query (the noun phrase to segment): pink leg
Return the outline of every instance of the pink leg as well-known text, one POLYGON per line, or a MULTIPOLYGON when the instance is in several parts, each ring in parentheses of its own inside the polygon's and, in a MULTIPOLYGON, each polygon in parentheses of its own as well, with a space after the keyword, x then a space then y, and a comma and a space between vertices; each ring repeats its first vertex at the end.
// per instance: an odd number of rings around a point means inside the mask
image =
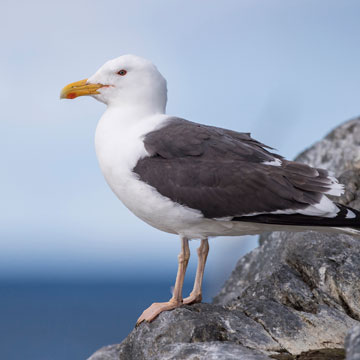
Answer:
POLYGON ((181 251, 178 257, 178 270, 174 290, 172 298, 168 302, 158 303, 154 303, 148 308, 144 311, 137 321, 138 326, 142 321, 146 321, 150 322, 154 320, 161 312, 173 309, 182 305, 183 301, 182 294, 182 289, 187 266, 189 261, 190 255, 190 251, 187 238, 181 237, 181 251))
POLYGON ((189 297, 185 298, 183 301, 184 304, 188 304, 197 303, 201 302, 202 298, 202 283, 205 266, 209 249, 208 239, 201 239, 201 246, 197 249, 198 257, 198 263, 195 280, 193 289, 189 297))

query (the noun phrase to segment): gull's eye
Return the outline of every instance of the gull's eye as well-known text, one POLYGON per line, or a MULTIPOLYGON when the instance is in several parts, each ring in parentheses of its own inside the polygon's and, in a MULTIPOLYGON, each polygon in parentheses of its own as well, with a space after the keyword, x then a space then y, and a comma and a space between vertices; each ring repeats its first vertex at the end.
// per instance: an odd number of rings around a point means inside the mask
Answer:
POLYGON ((127 71, 123 69, 117 72, 117 74, 121 76, 125 76, 127 73, 127 71))

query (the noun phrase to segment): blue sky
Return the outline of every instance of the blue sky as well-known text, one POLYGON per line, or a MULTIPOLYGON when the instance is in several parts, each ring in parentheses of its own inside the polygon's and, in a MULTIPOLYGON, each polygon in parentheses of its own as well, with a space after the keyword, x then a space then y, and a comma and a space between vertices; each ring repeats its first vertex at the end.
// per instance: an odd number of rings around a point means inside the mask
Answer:
MULTIPOLYGON (((45 1, 3 1, 0 6, 2 17, 0 36, 2 45, 0 94, 2 114, 0 122, 1 185, 0 228, 0 276, 74 276, 108 274, 143 276, 145 267, 147 276, 176 268, 176 256, 179 250, 178 238, 151 228, 133 216, 116 198, 107 186, 98 167, 94 149, 94 133, 97 122, 105 106, 90 98, 81 98, 74 101, 59 101, 59 92, 65 84, 91 76, 106 60, 129 52, 151 59, 167 79, 169 92, 168 113, 184 117, 190 120, 252 133, 253 137, 278 149, 281 154, 291 158, 342 122, 360 114, 360 45, 359 1, 308 0, 168 1, 64 1, 59 2, 45 1)), ((214 277, 233 263, 244 248, 249 249, 256 240, 220 239, 212 240, 208 270, 214 277)))

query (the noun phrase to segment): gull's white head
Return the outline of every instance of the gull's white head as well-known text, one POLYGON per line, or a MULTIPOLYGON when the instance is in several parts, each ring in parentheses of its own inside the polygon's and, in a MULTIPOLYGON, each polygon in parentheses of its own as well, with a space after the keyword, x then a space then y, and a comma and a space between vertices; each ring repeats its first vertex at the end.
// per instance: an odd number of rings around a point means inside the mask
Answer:
POLYGON ((110 106, 121 106, 125 107, 134 106, 144 106, 153 108, 157 112, 165 112, 167 97, 167 92, 166 81, 154 65, 150 61, 134 55, 124 55, 107 62, 93 75, 87 79, 70 84, 63 88, 60 97, 70 99, 86 95, 91 95, 96 99, 110 106))

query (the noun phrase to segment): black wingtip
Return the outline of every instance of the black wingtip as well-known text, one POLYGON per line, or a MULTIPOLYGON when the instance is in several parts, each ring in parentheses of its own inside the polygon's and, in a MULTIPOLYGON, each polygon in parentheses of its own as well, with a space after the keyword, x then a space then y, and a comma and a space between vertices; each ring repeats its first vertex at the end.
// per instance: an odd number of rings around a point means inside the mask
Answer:
POLYGON ((340 204, 336 204, 339 210, 335 217, 327 217, 313 216, 298 214, 263 214, 252 216, 233 217, 233 221, 240 221, 260 223, 267 224, 311 227, 313 226, 336 227, 346 227, 356 229, 360 229, 360 211, 354 209, 340 204))

